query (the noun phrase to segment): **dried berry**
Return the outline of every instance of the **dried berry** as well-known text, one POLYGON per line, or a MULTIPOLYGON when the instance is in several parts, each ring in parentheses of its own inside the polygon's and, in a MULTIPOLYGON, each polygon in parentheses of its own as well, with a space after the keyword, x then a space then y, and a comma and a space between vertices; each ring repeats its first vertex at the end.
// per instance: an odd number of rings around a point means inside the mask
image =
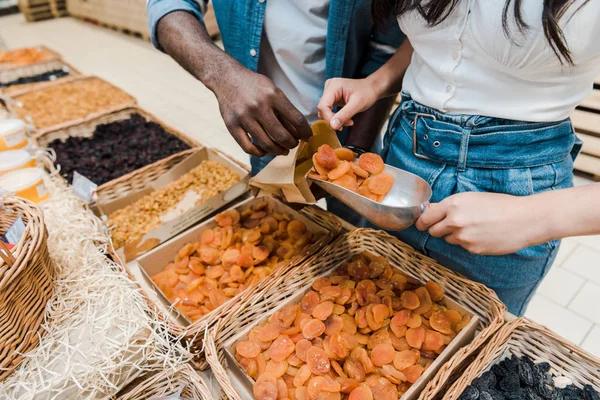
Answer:
POLYGON ((506 392, 514 392, 520 388, 520 382, 519 375, 515 372, 510 373, 499 381, 498 386, 499 389, 506 392))
POLYGON ((0 82, 0 88, 7 88, 12 86, 23 85, 33 83, 44 82, 53 80, 61 78, 69 75, 69 70, 65 68, 66 69, 59 69, 50 71, 40 74, 32 76, 21 77, 15 80, 7 82, 0 82))
POLYGON ((481 377, 475 379, 472 384, 476 387, 481 390, 486 390, 491 388, 495 388, 497 381, 497 379, 494 373, 490 371, 484 373, 481 377))
POLYGON ((459 397, 459 400, 478 400, 480 396, 480 392, 479 391, 476 387, 472 386, 468 386, 459 397))

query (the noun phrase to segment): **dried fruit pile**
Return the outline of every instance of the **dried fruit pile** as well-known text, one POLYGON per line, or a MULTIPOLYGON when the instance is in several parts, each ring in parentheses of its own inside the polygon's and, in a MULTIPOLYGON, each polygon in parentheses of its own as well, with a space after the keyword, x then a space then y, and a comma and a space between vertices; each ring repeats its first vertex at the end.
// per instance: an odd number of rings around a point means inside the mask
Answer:
POLYGON ((192 321, 196 321, 247 288, 259 282, 278 267, 278 263, 289 260, 295 255, 303 253, 307 247, 316 242, 320 235, 308 231, 304 223, 286 214, 275 212, 267 202, 261 202, 240 213, 236 210, 229 210, 216 216, 217 227, 203 231, 198 242, 188 244, 181 248, 173 263, 166 266, 165 270, 151 278, 173 304, 192 321))
POLYGON ((178 205, 188 191, 193 191, 198 195, 194 197, 197 202, 188 205, 188 210, 202 201, 210 198, 227 189, 239 181, 239 176, 224 166, 214 161, 203 161, 200 165, 170 184, 145 196, 133 203, 111 214, 108 218, 108 223, 111 228, 111 234, 115 248, 119 249, 128 242, 136 240, 161 225, 161 217, 178 205))
POLYGON ((70 137, 65 140, 57 139, 47 145, 57 152, 57 162, 61 167, 61 175, 71 183, 74 170, 85 176, 96 184, 100 185, 121 176, 174 154, 189 149, 188 145, 175 136, 168 133, 159 124, 147 120, 138 114, 134 114, 128 119, 97 126, 92 136, 88 138, 80 137, 70 137))
POLYGON ((389 174, 383 173, 385 165, 382 159, 379 155, 372 153, 365 153, 360 156, 357 163, 355 160, 356 154, 347 148, 339 148, 335 150, 328 145, 324 143, 313 156, 313 163, 315 170, 309 173, 309 177, 327 181, 330 181, 335 184, 357 193, 374 201, 381 202, 390 191, 394 183, 393 177, 389 174))
POLYGON ((24 119, 29 116, 37 128, 44 128, 86 117, 93 113, 107 110, 121 106, 132 104, 133 100, 128 94, 104 81, 96 78, 89 78, 61 84, 54 85, 39 90, 35 90, 15 97, 23 104, 23 108, 16 108, 15 111, 20 118, 24 119))
POLYGON ((21 49, 13 50, 10 51, 0 52, 0 65, 5 63, 11 66, 19 66, 28 65, 52 59, 54 55, 50 52, 46 50, 42 49, 34 48, 25 48, 21 49))
POLYGON ((600 400, 600 396, 590 385, 586 385, 583 389, 579 388, 571 383, 559 385, 558 381, 568 381, 567 378, 550 375, 550 364, 544 362, 536 364, 527 356, 520 357, 512 356, 492 366, 490 371, 486 372, 472 382, 460 396, 459 400, 587 400, 600 400))
POLYGON ((317 279, 299 304, 287 306, 274 314, 263 324, 252 329, 247 338, 236 343, 235 351, 237 360, 251 378, 255 379, 254 394, 257 400, 278 399, 314 400, 319 399, 331 400, 340 399, 361 400, 365 399, 396 400, 411 387, 458 333, 469 323, 470 317, 444 307, 444 290, 432 280, 424 285, 392 268, 385 258, 364 252, 339 267, 333 276, 317 279))
POLYGON ((18 79, 4 83, 0 82, 0 88, 5 88, 17 85, 21 85, 33 83, 44 82, 53 80, 61 78, 69 75, 69 71, 65 69, 59 69, 32 76, 22 77, 18 79))

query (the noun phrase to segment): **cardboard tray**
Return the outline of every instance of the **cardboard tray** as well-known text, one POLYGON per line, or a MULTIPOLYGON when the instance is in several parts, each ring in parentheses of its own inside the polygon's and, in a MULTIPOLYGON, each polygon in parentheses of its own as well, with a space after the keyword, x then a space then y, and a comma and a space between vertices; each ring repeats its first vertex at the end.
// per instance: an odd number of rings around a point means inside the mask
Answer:
MULTIPOLYGON (((449 308, 471 316, 470 322, 453 340, 422 375, 399 400, 412 400, 416 399, 427 384, 435 375, 440 368, 448 361, 457 350, 471 342, 475 335, 479 322, 479 318, 446 296, 443 303, 449 308)), ((264 322, 272 315, 279 310, 288 305, 299 303, 304 295, 311 290, 312 282, 305 289, 273 309, 270 313, 224 343, 225 357, 229 367, 227 371, 234 386, 243 399, 253 400, 253 385, 254 381, 239 364, 235 357, 235 344, 239 341, 246 338, 250 331, 256 326, 264 322)), ((315 279, 332 275, 338 266, 322 274, 315 279)))
POLYGON ((117 250, 118 256, 127 263, 187 229, 199 221, 241 196, 248 191, 249 172, 225 156, 212 149, 202 148, 169 170, 156 180, 151 182, 144 188, 118 199, 103 203, 101 198, 92 208, 97 215, 108 215, 131 204, 156 190, 164 187, 189 172, 203 161, 208 160, 216 162, 226 167, 238 175, 240 180, 234 185, 170 220, 144 235, 139 241, 129 242, 123 247, 117 250))
MULTIPOLYGON (((144 278, 144 282, 138 281, 145 292, 154 294, 152 298, 161 311, 170 318, 170 320, 184 327, 191 325, 191 321, 182 315, 171 303, 168 299, 152 280, 151 276, 162 271, 166 265, 172 262, 178 252, 185 244, 199 240, 203 231, 219 226, 213 217, 195 227, 150 251, 132 263, 135 270, 139 268, 140 273, 144 278)), ((276 212, 288 214, 301 221, 306 225, 308 231, 315 233, 321 232, 325 233, 325 229, 314 222, 273 197, 268 197, 251 198, 229 209, 244 210, 251 207, 255 204, 265 201, 273 207, 276 212)), ((231 301, 237 298, 240 294, 194 323, 195 324, 207 317, 225 309, 231 301)), ((285 268, 285 264, 278 267, 285 268)))

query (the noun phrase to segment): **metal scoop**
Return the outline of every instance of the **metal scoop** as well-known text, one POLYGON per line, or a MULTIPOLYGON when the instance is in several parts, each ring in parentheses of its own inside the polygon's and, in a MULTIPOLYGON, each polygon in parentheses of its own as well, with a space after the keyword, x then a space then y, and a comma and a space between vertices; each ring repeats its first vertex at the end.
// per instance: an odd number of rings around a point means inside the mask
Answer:
POLYGON ((430 185, 424 180, 416 175, 385 164, 384 172, 392 176, 394 181, 391 191, 386 195, 383 201, 379 203, 333 183, 319 179, 308 178, 330 194, 338 199, 374 224, 383 229, 394 231, 406 229, 414 223, 428 206, 432 191, 430 185))

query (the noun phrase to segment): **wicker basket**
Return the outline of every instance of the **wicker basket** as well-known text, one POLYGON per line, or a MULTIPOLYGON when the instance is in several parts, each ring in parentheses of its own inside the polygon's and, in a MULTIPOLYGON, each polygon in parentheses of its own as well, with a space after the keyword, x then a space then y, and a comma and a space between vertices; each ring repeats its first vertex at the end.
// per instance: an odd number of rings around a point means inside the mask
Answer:
POLYGON ((64 82, 64 79, 81 76, 81 72, 69 64, 61 60, 53 60, 44 62, 20 67, 8 70, 0 70, 0 83, 7 83, 21 78, 34 76, 56 70, 67 68, 70 74, 53 81, 30 83, 18 85, 15 85, 0 89, 3 94, 10 96, 14 94, 38 88, 45 83, 64 82))
MULTIPOLYGON (((40 63, 56 60, 61 60, 62 56, 56 52, 44 46, 33 46, 39 50, 44 51, 48 53, 48 58, 40 63)), ((8 71, 14 69, 18 69, 29 66, 37 64, 37 63, 27 65, 15 66, 11 64, 5 63, 0 63, 0 71, 5 72, 3 71, 8 71)), ((10 49, 12 50, 7 50, 7 52, 18 50, 21 49, 10 49)))
MULTIPOLYGON (((67 128, 73 125, 78 125, 100 116, 122 108, 135 106, 137 102, 135 98, 113 85, 95 76, 72 76, 57 81, 41 83, 34 88, 25 88, 21 90, 16 90, 11 93, 11 97, 18 102, 22 102, 22 96, 36 91, 40 91, 60 85, 64 85, 79 81, 92 80, 97 80, 102 81, 113 87, 115 89, 123 93, 126 100, 121 104, 116 105, 110 108, 98 110, 89 114, 85 117, 63 122, 55 125, 42 128, 35 128, 35 134, 40 135, 52 131, 67 128)), ((19 115, 16 109, 11 110, 15 115, 19 115)))
MULTIPOLYGON (((244 302, 254 294, 255 290, 249 289, 234 297, 229 301, 193 323, 186 327, 173 323, 169 317, 157 310, 158 317, 165 322, 169 322, 171 331, 176 336, 182 338, 187 342, 195 356, 193 363, 195 369, 206 370, 209 366, 204 356, 204 338, 208 327, 212 325, 218 320, 226 317, 236 304, 244 302)), ((280 282, 290 269, 294 269, 310 256, 318 252, 338 236, 341 229, 339 221, 331 214, 315 206, 308 206, 297 212, 302 216, 308 219, 323 228, 326 233, 322 238, 307 248, 305 252, 296 256, 278 268, 256 285, 257 291, 264 287, 270 287, 280 282)), ((145 296, 147 302, 152 309, 158 309, 149 297, 145 296)), ((129 269, 125 267, 131 279, 137 281, 129 269)), ((245 202, 229 208, 234 209, 245 206, 245 202)))
POLYGON ((101 185, 97 190, 98 197, 104 202, 108 202, 117 199, 146 187, 148 183, 157 179, 172 167, 193 153, 197 148, 202 147, 200 143, 176 129, 166 124, 147 111, 135 106, 130 106, 116 110, 75 123, 69 126, 36 135, 33 139, 34 143, 40 147, 45 148, 48 144, 57 139, 65 139, 69 137, 91 137, 98 125, 124 120, 129 118, 136 113, 147 119, 155 122, 162 126, 166 132, 175 136, 191 147, 190 149, 177 153, 101 185))
POLYGON ((188 365, 183 365, 175 371, 164 371, 157 373, 146 374, 132 382, 114 397, 114 400, 146 400, 157 397, 169 396, 174 394, 183 387, 181 395, 187 398, 192 399, 210 400, 212 397, 209 389, 206 384, 198 374, 188 365))
POLYGON ((590 383, 596 391, 600 391, 600 359, 584 351, 548 329, 525 318, 519 318, 505 325, 490 341, 457 381, 451 386, 443 400, 455 400, 470 385, 472 381, 494 364, 502 360, 509 353, 518 356, 528 356, 535 362, 549 362, 553 373, 567 377, 580 387, 590 383))
POLYGON ((463 371, 465 359, 482 347, 489 337, 501 327, 506 308, 498 299, 494 292, 484 286, 456 274, 384 232, 368 229, 359 229, 345 235, 302 264, 292 269, 278 282, 270 282, 272 286, 257 288, 245 302, 241 302, 229 315, 216 323, 208 331, 205 347, 207 360, 227 396, 233 399, 240 399, 227 374, 223 344, 242 330, 265 317, 279 304, 304 289, 318 276, 337 267, 339 263, 353 255, 366 250, 374 254, 386 257, 391 264, 405 273, 421 281, 434 280, 442 286, 449 297, 480 318, 479 330, 471 344, 462 348, 442 367, 420 395, 419 399, 432 399, 442 395, 447 382, 463 371))
POLYGON ((1 199, 5 207, 0 210, 0 232, 4 233, 20 215, 27 227, 20 241, 11 252, 0 242, 0 247, 4 251, 0 260, 0 382, 16 369, 24 354, 37 345, 41 333, 40 326, 44 318, 46 305, 53 293, 53 281, 55 274, 55 269, 47 248, 47 233, 42 212, 30 202, 13 196, 7 196, 1 199))

